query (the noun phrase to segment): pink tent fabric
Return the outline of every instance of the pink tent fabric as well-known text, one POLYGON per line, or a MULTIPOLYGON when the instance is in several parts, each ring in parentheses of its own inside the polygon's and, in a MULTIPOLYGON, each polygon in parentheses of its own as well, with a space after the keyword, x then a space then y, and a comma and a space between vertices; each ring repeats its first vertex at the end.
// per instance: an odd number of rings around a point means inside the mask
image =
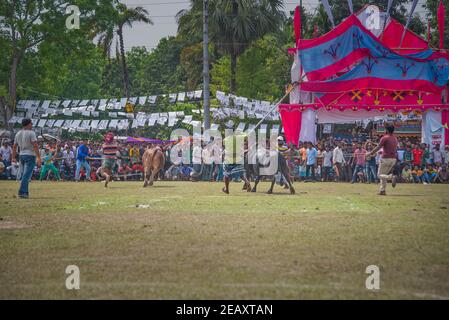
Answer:
POLYGON ((401 47, 402 49, 398 50, 402 34, 404 30, 404 26, 395 20, 393 18, 380 37, 382 43, 387 47, 401 54, 411 54, 419 52, 428 49, 428 44, 425 40, 409 30, 407 30, 401 47))
POLYGON ((295 107, 291 107, 290 105, 280 105, 279 110, 282 120, 287 144, 292 143, 297 146, 298 146, 301 129, 302 121, 302 113, 299 108, 295 107))

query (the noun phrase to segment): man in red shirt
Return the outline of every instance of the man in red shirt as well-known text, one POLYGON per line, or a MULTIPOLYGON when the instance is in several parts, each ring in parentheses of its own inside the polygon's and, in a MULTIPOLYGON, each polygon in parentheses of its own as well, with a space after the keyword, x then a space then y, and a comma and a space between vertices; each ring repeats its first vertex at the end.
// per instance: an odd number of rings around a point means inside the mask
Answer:
POLYGON ((390 173, 393 169, 396 163, 397 159, 397 149, 398 143, 397 139, 394 135, 394 129, 395 129, 393 125, 386 125, 386 135, 382 137, 378 146, 368 154, 369 156, 374 155, 381 149, 383 150, 378 171, 378 176, 380 180, 380 190, 379 195, 386 195, 386 189, 387 181, 391 178, 393 189, 396 185, 397 179, 398 178, 390 173))
POLYGON ((412 150, 413 158, 413 164, 418 166, 421 167, 422 163, 423 150, 418 146, 420 145, 416 145, 414 149, 412 150))

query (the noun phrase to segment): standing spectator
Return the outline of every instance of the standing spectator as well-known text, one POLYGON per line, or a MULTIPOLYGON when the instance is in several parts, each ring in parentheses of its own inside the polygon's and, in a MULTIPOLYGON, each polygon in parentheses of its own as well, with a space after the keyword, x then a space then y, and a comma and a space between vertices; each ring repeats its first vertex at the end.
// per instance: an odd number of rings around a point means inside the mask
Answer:
POLYGON ((367 151, 366 161, 367 177, 368 183, 375 183, 377 180, 377 169, 376 156, 372 155, 369 155, 373 148, 371 143, 367 143, 366 145, 367 151))
POLYGON ((443 162, 443 155, 440 149, 440 144, 436 144, 433 150, 432 149, 431 157, 433 161, 433 164, 440 166, 443 162))
POLYGON ((61 172, 64 176, 64 180, 73 179, 73 167, 75 159, 75 157, 74 153, 72 149, 69 145, 65 145, 65 147, 62 154, 62 164, 63 164, 61 172))
POLYGON ((337 141, 337 145, 333 151, 333 160, 332 160, 335 167, 336 176, 336 180, 343 181, 343 165, 346 163, 345 160, 342 149, 341 148, 341 143, 337 141))
POLYGON ((431 156, 429 148, 426 143, 423 143, 421 146, 422 151, 423 149, 422 161, 421 165, 424 166, 431 163, 431 156))
POLYGON ((41 160, 37 142, 37 138, 35 133, 32 129, 32 123, 31 119, 26 118, 22 120, 22 129, 16 134, 13 146, 12 155, 12 162, 16 163, 17 147, 20 148, 19 158, 22 169, 21 182, 18 194, 19 198, 29 198, 29 191, 28 186, 33 173, 33 171, 37 160, 37 165, 40 169, 41 164, 41 160))
POLYGON ((323 174, 322 181, 328 182, 329 181, 329 177, 332 166, 332 161, 333 153, 330 151, 328 145, 327 147, 326 145, 325 150, 322 154, 323 158, 323 169, 322 176, 323 174))
POLYGON ((81 143, 77 149, 76 154, 76 169, 75 178, 76 182, 79 182, 80 178, 80 173, 81 167, 85 169, 86 180, 90 180, 90 173, 91 169, 87 159, 89 156, 90 151, 87 145, 87 141, 81 141, 81 143))
POLYGON ((351 184, 355 183, 357 178, 357 174, 360 172, 364 172, 366 164, 366 155, 367 151, 363 148, 362 147, 360 143, 357 143, 356 147, 357 147, 355 151, 354 152, 353 160, 355 163, 355 168, 353 174, 351 184))
POLYGON ((12 150, 12 149, 7 141, 4 141, 2 145, 2 147, 0 147, 0 155, 2 159, 6 172, 6 176, 9 180, 11 177, 9 171, 7 170, 6 169, 7 168, 11 166, 12 150))
POLYGON ((422 165, 423 153, 424 153, 423 150, 418 146, 420 145, 415 145, 412 151, 413 157, 413 165, 416 166, 420 166, 422 165))
POLYGON ((413 155, 412 150, 408 144, 405 148, 404 153, 404 159, 403 159, 405 164, 412 165, 413 159, 413 155))
POLYGON ((134 164, 140 161, 140 152, 139 148, 135 145, 134 146, 130 148, 129 152, 129 156, 131 160, 131 164, 134 164))
POLYGON ((312 142, 308 142, 307 154, 306 173, 306 179, 309 179, 310 175, 310 171, 311 173, 311 179, 316 182, 315 173, 315 167, 317 160, 317 151, 313 146, 312 142))

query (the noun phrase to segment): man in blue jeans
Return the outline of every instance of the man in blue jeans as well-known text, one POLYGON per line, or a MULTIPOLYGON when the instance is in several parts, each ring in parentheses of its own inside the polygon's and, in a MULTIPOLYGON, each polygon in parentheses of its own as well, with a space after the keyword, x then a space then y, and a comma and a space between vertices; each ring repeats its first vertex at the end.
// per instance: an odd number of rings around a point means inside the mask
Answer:
POLYGON ((41 160, 37 142, 37 138, 35 133, 32 129, 32 121, 29 119, 22 119, 22 129, 16 134, 12 152, 12 163, 16 163, 17 147, 20 149, 19 157, 22 171, 20 187, 18 193, 19 198, 29 198, 29 182, 31 178, 37 161, 37 166, 41 167, 41 160))
POLYGON ((79 182, 80 178, 80 171, 83 166, 84 170, 85 168, 86 180, 90 180, 90 171, 91 169, 87 159, 89 155, 89 149, 86 142, 82 141, 80 145, 77 149, 76 156, 76 169, 75 178, 76 182, 79 182))

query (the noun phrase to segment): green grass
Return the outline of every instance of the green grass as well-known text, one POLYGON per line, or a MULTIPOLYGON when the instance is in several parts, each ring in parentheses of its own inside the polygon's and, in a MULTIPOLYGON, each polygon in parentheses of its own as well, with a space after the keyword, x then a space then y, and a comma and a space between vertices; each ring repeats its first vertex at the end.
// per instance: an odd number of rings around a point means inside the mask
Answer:
POLYGON ((156 299, 293 299, 326 298, 385 299, 396 298, 419 299, 449 299, 449 185, 400 185, 394 190, 388 189, 389 197, 378 197, 376 185, 325 184, 295 183, 297 195, 292 196, 277 186, 274 196, 265 194, 267 183, 261 184, 257 194, 242 192, 240 184, 231 184, 231 195, 222 194, 220 183, 156 182, 155 187, 144 189, 141 182, 115 182, 106 190, 101 183, 31 183, 31 199, 25 200, 15 198, 18 186, 16 182, 0 182, 0 298, 83 298, 92 299, 133 298, 156 299), (81 269, 81 290, 70 291, 65 288, 65 267, 73 264, 81 269), (373 264, 380 267, 381 290, 371 291, 365 288, 366 267, 373 264))

